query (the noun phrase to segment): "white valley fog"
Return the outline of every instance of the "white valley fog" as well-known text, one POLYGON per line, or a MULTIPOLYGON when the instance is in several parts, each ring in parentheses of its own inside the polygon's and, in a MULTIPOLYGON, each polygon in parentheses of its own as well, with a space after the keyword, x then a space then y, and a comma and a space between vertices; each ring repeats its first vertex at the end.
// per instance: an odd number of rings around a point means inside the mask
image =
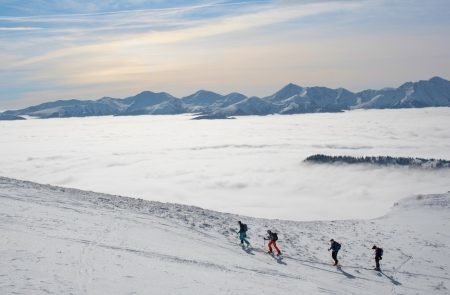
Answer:
POLYGON ((241 117, 235 120, 190 120, 190 116, 99 117, 18 121, 0 121, 0 175, 37 182, 159 201, 195 205, 210 209, 259 217, 299 220, 322 220, 377 217, 385 214, 394 203, 402 198, 422 193, 442 193, 450 190, 450 169, 434 170, 382 167, 363 165, 315 165, 302 163, 306 157, 316 153, 361 156, 384 155, 450 159, 450 108, 428 108, 423 109, 354 111, 334 114, 312 114, 285 116, 241 117))

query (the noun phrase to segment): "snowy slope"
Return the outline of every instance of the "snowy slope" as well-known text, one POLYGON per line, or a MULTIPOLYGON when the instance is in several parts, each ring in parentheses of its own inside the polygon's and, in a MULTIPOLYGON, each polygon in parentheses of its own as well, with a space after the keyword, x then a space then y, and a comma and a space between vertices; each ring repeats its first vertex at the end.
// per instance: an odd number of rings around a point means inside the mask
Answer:
POLYGON ((448 294, 450 286, 450 236, 448 229, 450 222, 450 194, 425 196, 407 199, 401 202, 386 216, 373 220, 356 220, 325 222, 300 222, 258 219, 205 210, 195 207, 146 201, 26 182, 0 177, 0 260, 0 294, 406 294, 448 294), (284 253, 284 259, 277 259, 263 252, 262 234, 269 228, 279 232, 281 249, 284 253), (248 224, 253 250, 244 251, 237 243, 236 235, 232 230, 239 219, 248 224), (340 255, 342 268, 331 267, 330 254, 327 250, 330 237, 342 243, 340 255), (373 263, 371 246, 375 243, 385 249, 382 265, 383 274, 371 270, 373 263))

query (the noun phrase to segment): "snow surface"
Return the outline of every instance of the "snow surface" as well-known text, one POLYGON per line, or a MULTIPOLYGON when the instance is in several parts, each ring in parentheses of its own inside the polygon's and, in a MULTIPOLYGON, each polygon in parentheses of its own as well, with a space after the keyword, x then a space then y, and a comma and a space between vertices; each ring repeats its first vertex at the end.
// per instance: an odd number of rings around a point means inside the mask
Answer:
POLYGON ((361 156, 395 156, 450 159, 450 108, 354 111, 337 114, 312 114, 285 116, 241 117, 235 120, 191 120, 191 116, 98 117, 0 122, 0 175, 55 185, 166 202, 187 204, 215 210, 258 217, 297 220, 322 220, 360 218, 373 218, 382 215, 401 197, 447 191, 450 187, 450 170, 432 171, 418 171, 413 169, 363 166, 309 165, 302 162, 305 158, 314 154, 361 156))
POLYGON ((155 202, 38 184, 0 177, 0 294, 245 294, 449 294, 450 282, 450 235, 448 229, 450 222, 450 194, 419 196, 401 201, 386 216, 372 220, 323 221, 305 222, 260 219, 221 213, 190 206, 155 202), (268 228, 279 232, 279 245, 284 254, 280 259, 264 253, 262 236, 268 228), (240 247, 234 230, 239 219, 248 224, 250 241, 254 247, 246 251, 240 247), (331 266, 331 258, 328 250, 330 237, 343 244, 339 256, 342 266, 338 268, 331 266), (383 248, 382 274, 372 270, 373 260, 371 247, 374 243, 383 248))

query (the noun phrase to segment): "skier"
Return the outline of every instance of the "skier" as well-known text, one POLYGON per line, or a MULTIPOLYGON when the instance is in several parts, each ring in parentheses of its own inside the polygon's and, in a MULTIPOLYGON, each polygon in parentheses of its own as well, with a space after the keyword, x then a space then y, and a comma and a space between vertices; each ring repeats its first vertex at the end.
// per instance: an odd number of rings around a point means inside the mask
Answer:
POLYGON ((246 233, 248 229, 247 224, 244 224, 240 221, 238 221, 240 228, 238 232, 242 247, 243 245, 244 247, 244 243, 246 243, 248 248, 250 245, 250 244, 246 238, 248 238, 247 237, 246 233))
POLYGON ((264 240, 268 240, 270 241, 268 245, 269 249, 268 253, 270 254, 274 253, 272 251, 272 244, 277 251, 277 256, 280 256, 281 254, 281 252, 277 246, 276 242, 278 239, 277 233, 272 232, 269 230, 266 232, 268 233, 268 237, 266 238, 264 238, 264 240))
POLYGON ((330 240, 331 244, 330 249, 329 247, 328 251, 332 250, 332 258, 334 261, 334 265, 335 267, 338 263, 339 262, 337 258, 338 251, 340 250, 341 246, 338 242, 334 241, 334 239, 332 239, 330 240))
POLYGON ((375 249, 375 258, 376 266, 375 270, 380 271, 381 271, 380 266, 380 265, 379 261, 382 260, 383 253, 383 249, 378 247, 375 244, 372 248, 374 251, 375 249))

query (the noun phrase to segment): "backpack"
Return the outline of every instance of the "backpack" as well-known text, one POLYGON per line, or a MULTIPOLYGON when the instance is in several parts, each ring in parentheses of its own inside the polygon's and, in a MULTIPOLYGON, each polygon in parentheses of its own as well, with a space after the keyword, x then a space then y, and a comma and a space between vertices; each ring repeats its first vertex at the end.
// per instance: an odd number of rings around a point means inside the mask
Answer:
POLYGON ((382 248, 378 248, 379 252, 379 256, 382 257, 383 255, 383 249, 382 248))
POLYGON ((277 233, 272 233, 272 239, 275 241, 279 240, 278 239, 277 233))
POLYGON ((336 251, 339 251, 341 248, 341 244, 336 242, 335 241, 336 245, 336 251))
POLYGON ((244 232, 247 232, 248 230, 247 224, 242 224, 242 228, 244 232))

